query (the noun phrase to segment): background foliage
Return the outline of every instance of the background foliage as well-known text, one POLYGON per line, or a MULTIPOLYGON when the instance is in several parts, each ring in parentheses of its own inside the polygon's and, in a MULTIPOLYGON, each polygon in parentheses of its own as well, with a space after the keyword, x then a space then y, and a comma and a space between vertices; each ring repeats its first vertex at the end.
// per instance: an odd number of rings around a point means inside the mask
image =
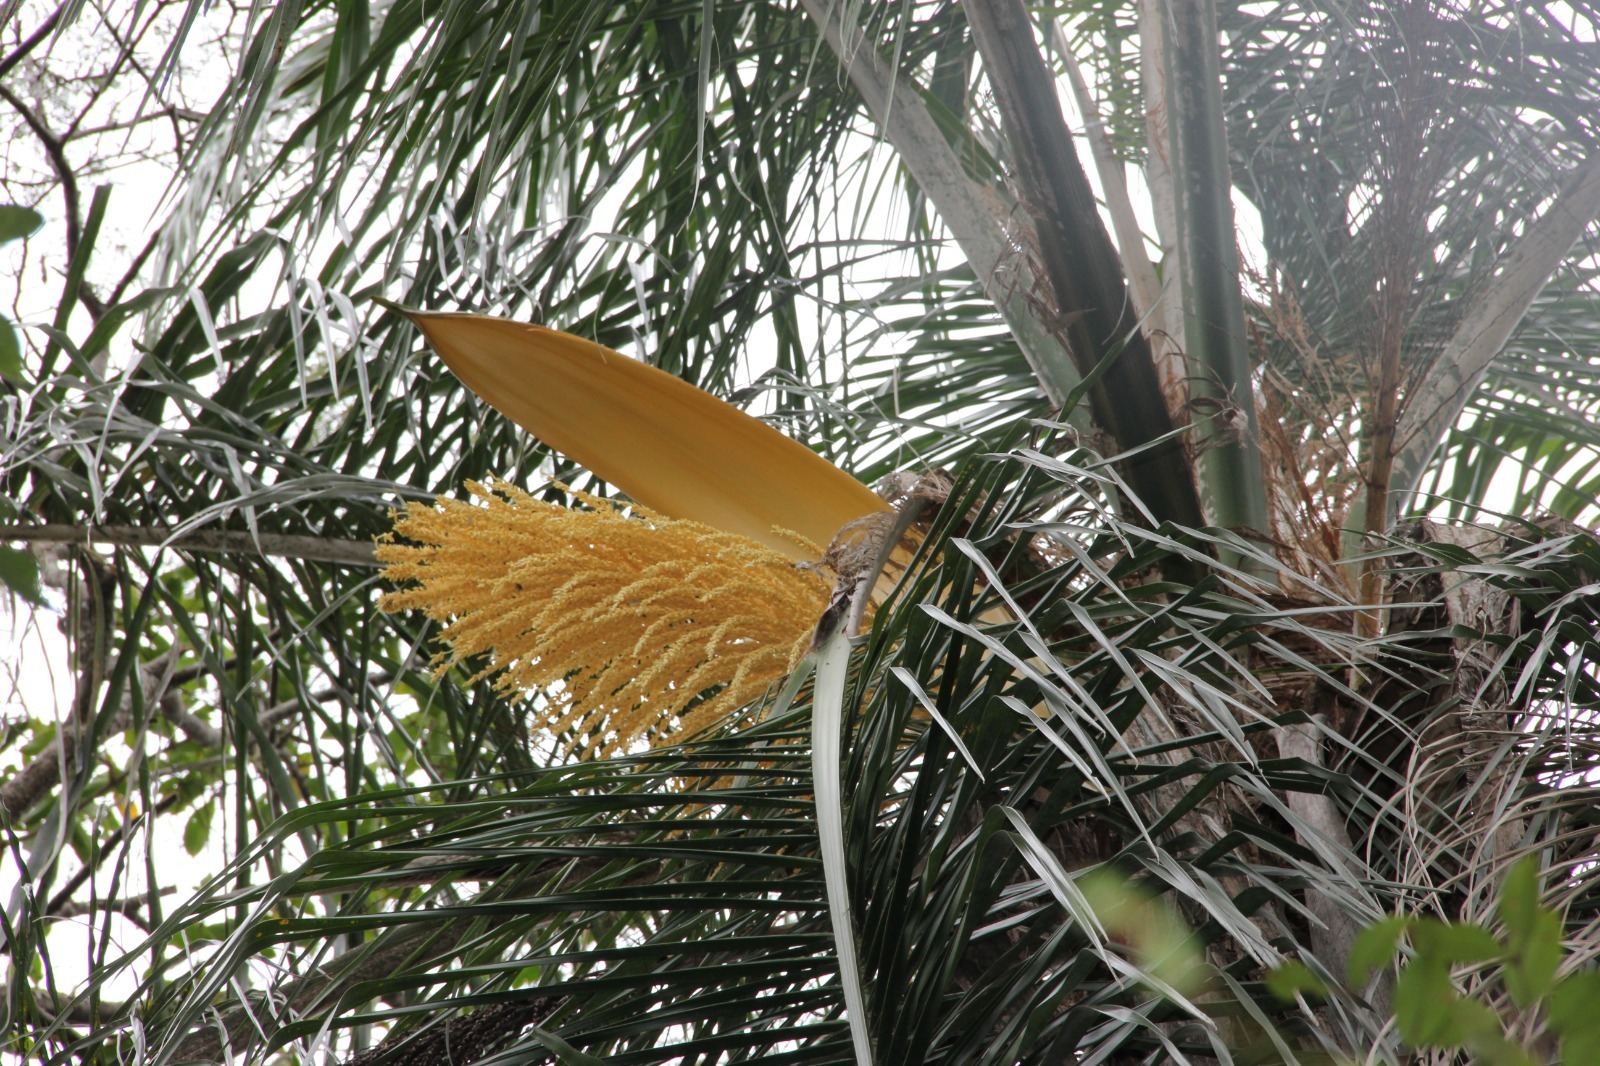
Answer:
MULTIPOLYGON (((1269 512, 1253 530, 1149 523, 1118 489, 1117 440, 1049 401, 1016 329, 1015 294, 1048 334, 1073 313, 1045 281, 1048 246, 995 78, 955 3, 326 3, 6 6, 0 100, 15 116, 3 196, 52 220, 13 251, 20 361, 4 373, 3 500, 14 591, 33 573, 72 647, 69 703, 6 723, 5 1052, 38 1061, 219 1061, 224 1054, 349 1062, 850 1062, 817 848, 804 684, 753 727, 574 765, 555 759, 538 708, 427 670, 431 632, 419 616, 381 614, 370 546, 395 507, 491 474, 538 491, 554 476, 606 492, 480 404, 373 298, 538 319, 640 356, 766 418, 863 479, 946 466, 954 480, 914 571, 863 641, 847 693, 847 836, 871 1035, 881 1062, 1305 1061, 1357 1052, 1402 1061, 1386 980, 1285 1006, 1262 982, 1286 958, 1337 988, 1358 928, 1396 911, 1490 924, 1502 870, 1537 854, 1576 970, 1595 955, 1594 745, 1597 429, 1595 212, 1576 212, 1534 298, 1434 444, 1405 421, 1460 356, 1472 308, 1496 305, 1529 233, 1593 182, 1599 73, 1593 5, 1218 3, 1221 106, 1234 189, 1261 217, 1262 245, 1240 279, 1269 512), (1215 977, 1185 994, 1092 918, 1078 875, 1108 865, 1188 923, 1215 977), (933 184, 895 133, 914 111, 929 115, 1008 251, 992 271, 974 270, 933 184), (130 236, 124 170, 146 155, 175 165, 157 225, 130 236), (873 55, 894 73, 887 114, 857 95, 873 55), (831 17, 858 36, 835 48, 818 28, 831 17)), ((1081 63, 1113 157, 1152 192, 1147 238, 1120 255, 1177 278, 1155 33, 1133 6, 1046 4, 1031 14, 1053 74, 1081 63)), ((1186 367, 1166 379, 1167 406, 1209 434, 1230 406, 1193 402, 1201 373, 1186 367)), ((1169 287, 1156 356, 1184 337, 1179 294, 1169 287)), ((1181 458, 1210 502, 1222 491, 1188 437, 1181 458)))

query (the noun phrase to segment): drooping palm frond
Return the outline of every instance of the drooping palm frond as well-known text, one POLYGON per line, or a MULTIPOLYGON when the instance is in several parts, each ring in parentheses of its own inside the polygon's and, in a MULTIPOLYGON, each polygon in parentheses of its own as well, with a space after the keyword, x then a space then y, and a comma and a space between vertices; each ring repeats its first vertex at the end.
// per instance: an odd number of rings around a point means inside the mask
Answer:
POLYGON ((1489 368, 1489 385, 1476 392, 1461 423, 1445 440, 1435 474, 1423 486, 1445 504, 1444 514, 1464 518, 1499 492, 1506 492, 1488 508, 1510 515, 1532 515, 1546 510, 1569 520, 1591 521, 1600 488, 1595 479, 1597 454, 1593 430, 1597 415, 1596 381, 1586 354, 1600 348, 1600 334, 1595 327, 1595 279, 1593 269, 1574 271, 1548 288, 1530 310, 1528 321, 1489 368))
MULTIPOLYGON (((1086 467, 1027 452, 959 479, 930 542, 942 561, 925 566, 865 639, 850 691, 859 708, 845 757, 852 884, 877 1053, 885 1061, 1049 1061, 1070 1049, 1242 1046, 1250 1030, 1224 1021, 1237 998, 1277 1014, 1255 982, 1264 966, 1298 951, 1317 965, 1301 893, 1325 893, 1346 913, 1373 919, 1393 904, 1393 884, 1449 894, 1464 887, 1445 872, 1459 864, 1472 809, 1441 807, 1423 765, 1373 778, 1363 748, 1348 749, 1343 773, 1281 756, 1269 746, 1284 706, 1375 710, 1343 681, 1343 664, 1357 660, 1399 684, 1416 674, 1417 637, 1355 649, 1335 607, 1273 602, 1248 577, 1221 571, 1190 592, 1127 583, 1169 550, 1199 555, 1194 545, 1123 528, 1103 513, 1072 509, 1100 496, 1086 467), (1222 971, 1210 994, 1186 1008, 1150 990, 1151 977, 1058 901, 1076 874, 1104 862, 1121 866, 1191 919, 1222 971), (1351 821, 1355 845, 1326 837, 1281 795, 1329 795, 1351 821), (1017 611, 1018 623, 975 622, 997 597, 1017 611), (1048 522, 1030 519, 1042 498, 1058 500, 1048 522)), ((338 821, 349 836, 265 885, 237 890, 230 875, 167 917, 154 941, 221 920, 228 931, 212 950, 165 948, 171 963, 135 1009, 161 1055, 214 1054, 220 1030, 263 1051, 293 1042, 304 1051, 352 1026, 377 1025, 383 1061, 401 1062, 450 1016, 495 1010, 508 1040, 543 1048, 544 1033, 609 1060, 847 1059, 815 847, 802 698, 759 726, 648 753, 315 805, 288 815, 234 862, 240 875, 300 831, 338 821), (253 1007, 216 1002, 230 975, 270 948, 279 961, 253 1007)), ((1562 645, 1586 625, 1582 574, 1594 565, 1594 543, 1582 535, 1514 555, 1494 569, 1535 610, 1556 606, 1545 636, 1495 666, 1508 679, 1530 661, 1527 697, 1565 707, 1563 750, 1579 751, 1571 710, 1594 702, 1583 647, 1562 645)), ((1495 775, 1500 802, 1520 811, 1530 837, 1581 853, 1581 794, 1548 791, 1552 733, 1506 737, 1534 757, 1495 775)), ((1349 1003, 1325 1038, 1350 1048, 1374 1038, 1376 1022, 1349 1003)), ((113 1018, 88 1041, 112 1039, 130 1020, 113 1018)))

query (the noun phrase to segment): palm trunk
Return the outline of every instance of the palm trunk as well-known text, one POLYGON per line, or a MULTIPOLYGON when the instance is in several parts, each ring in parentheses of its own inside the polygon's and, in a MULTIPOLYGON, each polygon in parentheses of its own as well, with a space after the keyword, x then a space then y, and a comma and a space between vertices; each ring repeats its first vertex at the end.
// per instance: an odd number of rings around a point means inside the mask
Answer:
MULTIPOLYGON (((1215 9, 1209 1, 1164 4, 1164 49, 1170 63, 1167 87, 1179 243, 1182 250, 1182 278, 1192 403, 1201 416, 1196 422, 1196 443, 1202 459, 1202 492, 1214 523, 1247 533, 1266 534, 1269 530, 1259 439, 1259 427, 1246 336, 1231 196, 1232 185, 1222 113, 1222 93, 1215 9)), ((1224 561, 1238 566, 1239 558, 1224 561)))
POLYGON ((1034 42, 1032 25, 1021 0, 973 0, 964 6, 1002 116, 1020 194, 1031 221, 1043 271, 1051 330, 1064 339, 1081 374, 1090 381, 1089 400, 1095 422, 1121 451, 1133 453, 1119 465, 1130 487, 1156 520, 1197 527, 1205 522, 1188 460, 1174 431, 1149 346, 1139 326, 1128 292, 1122 264, 1099 216, 1094 197, 1064 122, 1055 84, 1034 42))

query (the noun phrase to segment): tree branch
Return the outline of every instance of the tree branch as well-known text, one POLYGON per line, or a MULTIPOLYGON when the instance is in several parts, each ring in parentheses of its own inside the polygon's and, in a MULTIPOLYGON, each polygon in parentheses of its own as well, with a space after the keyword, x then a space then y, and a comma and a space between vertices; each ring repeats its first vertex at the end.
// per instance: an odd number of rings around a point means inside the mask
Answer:
POLYGON ((68 5, 63 3, 28 37, 22 41, 16 49, 0 61, 0 78, 4 77, 13 67, 29 54, 54 30, 62 17, 68 5))
MULTIPOLYGON (((49 912, 50 918, 63 919, 91 916, 95 914, 117 913, 147 932, 152 928, 142 913, 151 903, 154 896, 173 896, 177 890, 175 886, 169 886, 157 892, 119 898, 97 900, 92 903, 83 903, 67 899, 59 908, 52 905, 49 912)), ((117 839, 101 847, 107 851, 115 848, 121 841, 117 839)))
POLYGON ((34 806, 60 782, 63 767, 74 759, 76 752, 76 732, 70 725, 63 724, 56 738, 17 773, 0 785, 0 809, 14 821, 34 806))
MULTIPOLYGON (((71 897, 99 867, 99 863, 84 863, 72 877, 68 879, 48 902, 45 913, 52 916, 64 916, 83 905, 74 904, 71 897)), ((123 822, 99 848, 98 854, 102 862, 120 846, 134 822, 123 822)), ((172 793, 160 799, 151 811, 152 815, 163 814, 176 807, 182 796, 178 793, 172 793)), ((175 889, 162 889, 161 895, 167 894, 175 889)))
MULTIPOLYGON (((124 1011, 126 1004, 100 1002, 98 1011, 91 1009, 91 1005, 85 998, 63 1002, 64 998, 55 993, 36 988, 31 990, 33 1006, 45 1020, 72 1026, 88 1027, 97 1024, 103 1016, 124 1011)), ((0 984, 0 1000, 11 1002, 11 988, 0 984)))
MULTIPOLYGON (((67 249, 69 261, 75 257, 82 238, 83 227, 80 196, 75 175, 65 153, 62 139, 53 134, 38 115, 23 101, 3 85, 0 85, 0 97, 17 111, 43 146, 60 182, 66 209, 67 249)), ((97 319, 104 313, 104 304, 92 291, 86 281, 80 281, 76 295, 93 318, 97 319)))
MULTIPOLYGON (((62 780, 63 768, 70 766, 76 755, 77 729, 74 723, 61 723, 56 739, 0 788, 0 808, 14 819, 26 813, 62 780)), ((139 667, 140 683, 146 706, 164 703, 171 683, 173 662, 179 649, 175 646, 161 656, 139 667)), ((118 709, 114 722, 127 729, 132 705, 131 693, 124 693, 124 705, 118 709)), ((209 730, 204 724, 195 719, 195 724, 209 730)))
POLYGON ((69 258, 74 254, 81 237, 81 200, 74 173, 64 154, 64 142, 52 132, 30 106, 4 85, 0 85, 0 97, 16 111, 41 143, 61 184, 66 208, 67 246, 69 258))
POLYGON ((196 122, 202 121, 205 117, 202 113, 189 109, 169 106, 157 110, 145 112, 131 119, 106 123, 99 126, 87 128, 74 128, 62 137, 63 143, 133 128, 148 122, 180 118, 196 122))
POLYGON ((183 733, 186 739, 202 747, 221 748, 224 739, 221 731, 196 717, 186 706, 176 690, 169 689, 162 697, 159 703, 159 709, 168 722, 183 733))
POLYGON ((107 305, 113 307, 120 302, 126 289, 138 275, 145 263, 158 246, 162 235, 161 229, 157 228, 150 236, 114 286, 106 301, 107 305))
POLYGON ((377 566, 372 544, 364 541, 286 534, 254 534, 242 531, 206 530, 177 534, 166 528, 119 525, 87 526, 56 524, 0 524, 0 541, 16 541, 28 543, 108 543, 120 546, 145 546, 169 548, 181 551, 211 552, 284 557, 362 567, 377 566))

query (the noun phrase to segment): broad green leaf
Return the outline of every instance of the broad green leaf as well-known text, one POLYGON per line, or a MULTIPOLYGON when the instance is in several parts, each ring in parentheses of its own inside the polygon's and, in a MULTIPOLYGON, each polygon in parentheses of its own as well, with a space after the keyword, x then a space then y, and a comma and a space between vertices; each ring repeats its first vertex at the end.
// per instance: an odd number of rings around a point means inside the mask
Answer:
POLYGON ((12 204, 0 205, 0 244, 27 237, 37 231, 44 224, 43 216, 33 209, 12 204))
POLYGON ((94 850, 94 841, 86 827, 79 825, 74 830, 69 838, 69 844, 73 851, 80 861, 88 861, 94 850))
MULTIPOLYGON (((55 740, 58 733, 57 725, 51 724, 45 724, 34 722, 30 724, 30 736, 20 747, 21 754, 27 759, 31 759, 37 756, 50 744, 55 740)), ((0 546, 0 553, 6 550, 0 546)))
POLYGON ((1203 990, 1210 977, 1200 944, 1185 924, 1164 901, 1153 898, 1146 890, 1124 879, 1112 868, 1102 867, 1079 879, 1078 884, 1099 921, 1114 938, 1130 945, 1140 966, 1149 971, 1152 976, 1185 997, 1192 997, 1203 990))
POLYGON ((1466 1046, 1494 1046, 1501 1037, 1502 1021, 1499 1015, 1489 1006, 1475 999, 1461 997, 1452 1003, 1450 1009, 1450 1038, 1466 1046))
POLYGON ((1529 1008, 1550 991, 1565 953, 1560 916, 1546 908, 1537 909, 1520 943, 1514 941, 1505 964, 1504 979, 1518 1007, 1529 1008))
POLYGON ((1600 972, 1590 971, 1568 975, 1555 985, 1549 996, 1547 1009, 1550 1029, 1560 1036, 1560 1066, 1586 1066, 1600 1061, 1600 1005, 1600 972))
POLYGON ((1456 1026, 1456 1007, 1462 1000, 1452 984, 1449 966, 1435 959, 1417 958, 1403 968, 1395 984, 1393 999, 1396 1020, 1402 1038, 1414 1047, 1438 1046, 1455 1047, 1464 1044, 1464 1034, 1456 1026))
POLYGON ((1600 1061, 1600 1028, 1591 1027, 1566 1033, 1560 1038, 1558 1062, 1561 1066, 1589 1066, 1600 1061))
POLYGON ((215 801, 208 801, 195 809, 187 820, 183 836, 184 846, 189 855, 198 856, 204 849, 208 843, 217 805, 215 801))
POLYGON ((1330 993, 1327 984, 1304 964, 1296 961, 1289 961, 1269 971, 1266 978, 1266 986, 1272 994, 1287 1002, 1293 1002, 1298 995, 1312 995, 1325 998, 1330 993))
MULTIPOLYGON (((1473 1066, 1547 1066, 1547 1064, 1538 1062, 1528 1051, 1498 1032, 1476 1037, 1467 1043, 1473 1054, 1473 1066)), ((1483 1019, 1474 1012, 1469 1024, 1483 1024, 1483 1019)))
POLYGON ((1355 939, 1349 956, 1348 973, 1350 984, 1357 987, 1364 986, 1375 972, 1386 968, 1392 963, 1399 948, 1400 939, 1416 920, 1406 915, 1395 915, 1372 924, 1362 929, 1355 939))
POLYGON ((23 382, 25 371, 21 359, 21 346, 14 324, 4 316, 0 316, 0 377, 15 382, 23 382))
POLYGON ((1506 985, 1517 1005, 1527 1009, 1550 990, 1565 951, 1562 941, 1562 925, 1559 915, 1541 904, 1539 869, 1536 857, 1530 855, 1518 861, 1507 874, 1497 908, 1497 915, 1507 931, 1507 945, 1504 975, 1506 985))
POLYGON ((1501 888, 1496 913, 1508 934, 1508 940, 1514 947, 1534 935, 1540 904, 1539 864, 1535 856, 1529 855, 1516 862, 1507 872, 1501 888))
POLYGON ((1442 963, 1448 965, 1484 962, 1501 957, 1504 949, 1500 942, 1484 928, 1474 923, 1442 922, 1432 919, 1421 919, 1411 929, 1411 937, 1418 959, 1442 963))
POLYGON ((29 550, 0 544, 0 582, 31 605, 42 607, 45 603, 37 558, 29 550))

